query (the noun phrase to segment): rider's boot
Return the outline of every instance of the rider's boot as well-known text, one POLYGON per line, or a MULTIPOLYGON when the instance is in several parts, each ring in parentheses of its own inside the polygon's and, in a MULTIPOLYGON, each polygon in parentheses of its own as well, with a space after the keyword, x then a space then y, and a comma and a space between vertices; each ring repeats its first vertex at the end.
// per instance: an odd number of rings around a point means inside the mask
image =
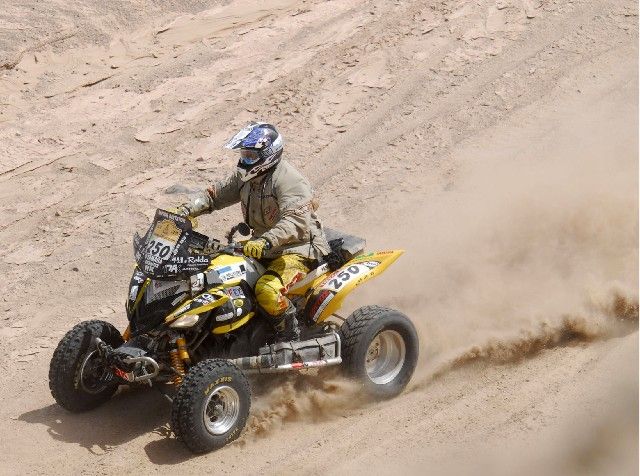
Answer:
POLYGON ((296 308, 290 301, 286 310, 281 315, 274 317, 274 327, 276 331, 276 342, 298 341, 300 338, 300 331, 296 315, 296 308))

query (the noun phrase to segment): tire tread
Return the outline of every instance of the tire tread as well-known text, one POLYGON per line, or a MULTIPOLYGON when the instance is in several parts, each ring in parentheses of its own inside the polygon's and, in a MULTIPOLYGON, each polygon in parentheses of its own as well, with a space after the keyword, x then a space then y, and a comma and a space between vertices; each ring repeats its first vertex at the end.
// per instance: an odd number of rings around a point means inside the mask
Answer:
POLYGON ((378 319, 384 314, 391 312, 398 312, 393 309, 377 305, 371 305, 357 308, 347 319, 343 324, 340 329, 343 338, 342 345, 342 351, 343 365, 350 373, 354 373, 353 364, 355 347, 359 341, 361 336, 365 331, 370 323, 378 319))
POLYGON ((81 321, 65 334, 54 351, 49 368, 49 387, 52 395, 58 404, 69 411, 76 412, 88 410, 96 407, 111 398, 118 386, 93 398, 82 398, 83 395, 74 390, 73 386, 76 376, 77 359, 87 350, 83 346, 88 345, 87 338, 87 331, 90 331, 91 335, 99 337, 111 346, 120 346, 123 342, 122 337, 115 327, 107 322, 99 320, 81 321))
MULTIPOLYGON (((190 369, 180 386, 173 402, 171 414, 171 423, 172 429, 177 439, 182 442, 194 453, 204 453, 223 446, 234 440, 240 435, 241 431, 220 445, 216 445, 212 448, 211 442, 206 440, 203 436, 192 429, 197 428, 196 420, 200 413, 193 410, 197 407, 197 399, 200 393, 199 388, 202 384, 202 380, 208 378, 211 373, 230 373, 239 377, 235 380, 240 382, 248 398, 250 408, 251 397, 251 389, 245 376, 236 366, 226 360, 218 359, 208 359, 199 363, 190 369)), ((249 412, 249 408, 247 408, 244 415, 239 415, 239 420, 247 420, 249 412)))
POLYGON ((419 346, 417 335, 413 325, 406 315, 395 309, 377 305, 370 305, 356 309, 344 322, 340 328, 343 370, 346 375, 361 382, 365 391, 372 397, 386 399, 397 395, 404 389, 413 374, 417 361, 419 346), (378 385, 370 381, 366 373, 364 361, 368 346, 375 334, 388 326, 394 328, 402 334, 407 346, 407 358, 404 369, 394 383, 378 385))

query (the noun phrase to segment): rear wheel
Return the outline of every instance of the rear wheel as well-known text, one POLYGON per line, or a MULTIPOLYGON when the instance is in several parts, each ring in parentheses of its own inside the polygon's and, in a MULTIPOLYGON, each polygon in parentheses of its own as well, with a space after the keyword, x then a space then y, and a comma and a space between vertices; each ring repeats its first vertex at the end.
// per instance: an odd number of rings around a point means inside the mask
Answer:
POLYGON ((341 326, 343 368, 348 375, 361 381, 368 394, 375 398, 391 398, 401 393, 411 379, 417 362, 419 347, 417 334, 411 321, 403 314, 393 309, 377 306, 366 306, 356 310, 341 326))
POLYGON ((49 385, 52 395, 58 404, 70 411, 75 412, 88 410, 96 407, 109 400, 118 388, 112 377, 111 370, 106 367, 103 361, 99 356, 93 338, 98 337, 113 348, 118 347, 124 343, 122 336, 114 326, 107 322, 95 320, 78 323, 62 339, 55 350, 50 364, 49 377, 49 385))
POLYGON ((244 427, 249 414, 251 394, 248 382, 243 373, 234 365, 226 360, 209 359, 199 363, 188 372, 173 401, 171 418, 173 432, 193 453, 204 453, 221 447, 236 439, 244 427))

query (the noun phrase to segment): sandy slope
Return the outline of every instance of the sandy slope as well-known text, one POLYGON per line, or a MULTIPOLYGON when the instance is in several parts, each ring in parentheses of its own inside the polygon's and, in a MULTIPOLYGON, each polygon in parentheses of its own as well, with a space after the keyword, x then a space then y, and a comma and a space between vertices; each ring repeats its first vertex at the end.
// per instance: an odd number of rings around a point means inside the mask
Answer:
MULTIPOLYGON (((141 2, 115 3, 109 11, 95 2, 9 2, 0 14, 0 314, 1 424, 0 473, 152 471, 200 473, 211 468, 224 473, 361 473, 562 474, 636 474, 638 436, 637 3, 625 1, 337 1, 156 2, 152 11, 141 2), (386 403, 364 403, 349 382, 301 377, 256 398, 250 426, 238 442, 213 454, 194 458, 168 435, 168 404, 156 393, 126 392, 95 412, 72 416, 53 404, 47 386, 48 362, 58 340, 75 322, 96 316, 125 327, 122 303, 131 268, 131 237, 157 207, 174 205, 185 197, 165 192, 174 183, 196 188, 224 175, 233 165, 218 146, 241 124, 254 116, 275 121, 286 135, 288 158, 312 177, 326 222, 367 236, 372 247, 404 247, 408 253, 384 278, 359 292, 349 308, 371 301, 393 305, 410 314, 422 334, 422 358, 415 378, 406 394, 386 403)), ((235 208, 202 220, 202 227, 219 235, 241 216, 235 208)))

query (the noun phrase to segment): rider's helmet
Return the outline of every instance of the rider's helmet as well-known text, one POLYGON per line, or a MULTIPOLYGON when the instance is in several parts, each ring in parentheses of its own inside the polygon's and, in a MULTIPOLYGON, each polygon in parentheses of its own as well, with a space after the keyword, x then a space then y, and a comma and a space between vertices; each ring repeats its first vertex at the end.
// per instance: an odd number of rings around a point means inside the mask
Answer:
POLYGON ((270 124, 262 122, 251 122, 231 138, 224 146, 229 149, 240 149, 240 159, 238 163, 238 169, 241 180, 245 182, 264 173, 277 164, 280 160, 282 155, 284 143, 283 138, 274 126, 270 124))

